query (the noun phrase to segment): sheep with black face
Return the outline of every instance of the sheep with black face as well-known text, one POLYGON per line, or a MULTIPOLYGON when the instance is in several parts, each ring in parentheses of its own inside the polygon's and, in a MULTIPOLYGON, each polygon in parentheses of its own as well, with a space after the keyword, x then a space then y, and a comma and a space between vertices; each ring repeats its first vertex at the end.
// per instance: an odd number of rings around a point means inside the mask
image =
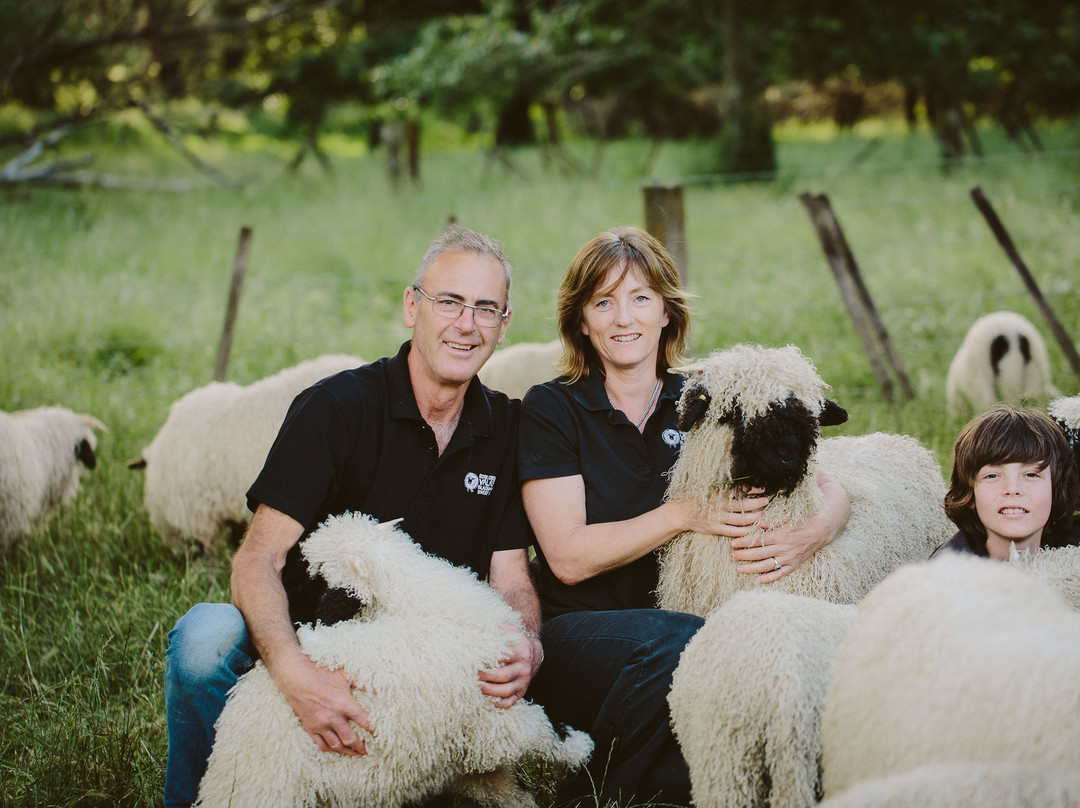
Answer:
POLYGON ((63 407, 40 407, 11 413, 0 412, 0 552, 30 535, 58 506, 70 503, 78 493, 81 468, 92 470, 96 467, 96 431, 107 431, 105 425, 92 416, 75 412, 63 407))
MULTIPOLYGON (((923 560, 954 532, 941 507, 945 490, 941 469, 929 451, 910 436, 882 433, 820 440, 820 427, 844 423, 847 412, 824 397, 826 386, 810 360, 794 346, 771 348, 738 344, 679 370, 690 374, 679 403, 680 425, 685 437, 680 456, 672 471, 667 497, 709 503, 720 490, 762 488, 771 499, 762 516, 767 525, 776 526, 809 518, 819 510, 823 499, 815 477, 819 466, 846 489, 852 509, 844 533, 788 574, 768 586, 775 590, 842 603, 856 603, 879 581, 902 564, 923 560)), ((756 585, 756 576, 738 573, 727 542, 715 536, 685 532, 668 543, 662 557, 658 591, 660 607, 706 616, 736 592, 756 585)), ((755 528, 762 543, 765 531, 755 528)))

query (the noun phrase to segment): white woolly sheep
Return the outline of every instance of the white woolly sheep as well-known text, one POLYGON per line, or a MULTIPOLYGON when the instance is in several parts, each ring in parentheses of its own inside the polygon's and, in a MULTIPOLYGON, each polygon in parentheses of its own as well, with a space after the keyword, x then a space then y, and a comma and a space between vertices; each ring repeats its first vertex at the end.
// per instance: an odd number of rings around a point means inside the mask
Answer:
POLYGON ((831 660, 855 612, 856 607, 762 589, 738 593, 712 613, 685 649, 675 672, 669 697, 673 728, 689 768, 694 805, 704 808, 809 808, 820 798, 820 718, 829 684, 831 660))
POLYGON ((1075 396, 1059 398, 1050 402, 1047 408, 1048 413, 1065 431, 1067 439, 1079 465, 1080 463, 1080 394, 1075 396))
MULTIPOLYGON (((722 488, 760 487, 773 497, 763 514, 771 526, 808 518, 818 511, 823 499, 814 472, 820 464, 847 492, 852 509, 844 533, 784 577, 768 585, 770 589, 842 603, 855 603, 897 566, 924 559, 956 530, 945 516, 942 504, 945 490, 942 474, 931 453, 911 437, 884 433, 819 440, 819 425, 842 423, 847 413, 823 397, 824 384, 811 362, 794 346, 775 348, 739 344, 693 364, 679 404, 681 430, 686 433, 679 458, 671 472, 667 499, 689 499, 705 504, 722 488)), ((686 532, 669 542, 661 556, 659 606, 706 616, 738 590, 757 586, 756 576, 738 573, 727 542, 713 536, 686 532)), ((751 537, 764 543, 767 535, 757 527, 751 537)))
POLYGON ((1080 803, 1080 772, 1063 770, 1044 766, 1006 762, 992 764, 950 762, 931 764, 905 773, 860 783, 845 791, 818 804, 818 808, 987 808, 1076 808, 1080 803))
POLYGON ((560 767, 577 768, 587 760, 593 746, 587 734, 571 730, 561 739, 539 705, 524 700, 504 709, 482 694, 477 671, 494 668, 505 655, 512 635, 501 627, 521 624, 520 616, 472 572, 425 553, 400 530, 357 513, 329 519, 301 545, 312 572, 363 604, 360 614, 339 623, 302 626, 297 633, 302 649, 316 664, 343 671, 360 687, 352 692, 370 716, 372 734, 364 733, 368 755, 355 758, 318 750, 260 662, 236 684, 216 725, 216 739, 197 803, 202 808, 333 805, 357 808, 392 808, 450 790, 493 807, 534 808, 535 800, 516 782, 515 765, 529 760, 560 767))
POLYGON ((1034 551, 1026 550, 1009 562, 1020 568, 1033 572, 1042 580, 1058 591, 1073 608, 1080 611, 1080 546, 1066 546, 1057 548, 1045 548, 1034 551))
POLYGON ((344 355, 326 355, 304 362, 246 386, 230 382, 214 382, 191 391, 171 405, 167 419, 140 459, 128 466, 146 469, 144 500, 153 527, 168 545, 181 551, 191 543, 211 553, 221 547, 226 530, 231 531, 234 545, 250 519, 245 493, 259 473, 291 402, 303 389, 334 373, 364 364, 360 358, 344 355))
POLYGON ((1049 358, 1043 338, 1033 324, 1021 315, 1010 311, 999 311, 979 318, 973 323, 950 364, 946 381, 946 398, 949 410, 955 413, 967 408, 981 410, 997 402, 1021 403, 1025 400, 1056 394, 1051 382, 1049 358))
MULTIPOLYGON (((1045 578, 1015 564, 960 553, 952 553, 895 571, 859 604, 855 617, 834 658, 833 675, 822 720, 823 782, 825 796, 837 795, 859 783, 907 772, 931 763, 954 761, 998 765, 1010 763, 1038 765, 1066 772, 1080 771, 1080 652, 1080 615, 1045 578)), ((1039 551, 1035 556, 1070 568, 1074 579, 1080 572, 1074 547, 1039 551)))
POLYGON ((107 431, 106 427, 94 417, 59 407, 42 407, 13 413, 0 412, 0 552, 4 551, 13 543, 28 536, 35 525, 45 520, 58 505, 71 503, 78 491, 81 466, 93 470, 96 465, 96 436, 93 430, 107 431))
POLYGON ((501 347, 494 352, 478 374, 481 381, 488 388, 502 392, 511 398, 522 398, 531 386, 551 380, 556 375, 555 364, 562 355, 562 345, 559 338, 545 343, 525 342, 501 347))

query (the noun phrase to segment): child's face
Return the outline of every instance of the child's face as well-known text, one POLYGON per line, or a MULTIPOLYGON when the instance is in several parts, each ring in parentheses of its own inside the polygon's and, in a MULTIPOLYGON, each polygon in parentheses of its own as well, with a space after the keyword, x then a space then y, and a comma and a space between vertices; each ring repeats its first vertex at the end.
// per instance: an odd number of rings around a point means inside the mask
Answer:
POLYGON ((988 540, 1014 541, 1019 545, 1039 547, 1042 532, 1049 518, 1052 502, 1052 488, 1050 466, 1040 470, 1037 464, 1012 462, 986 465, 979 469, 974 483, 974 495, 977 514, 987 533, 988 540))

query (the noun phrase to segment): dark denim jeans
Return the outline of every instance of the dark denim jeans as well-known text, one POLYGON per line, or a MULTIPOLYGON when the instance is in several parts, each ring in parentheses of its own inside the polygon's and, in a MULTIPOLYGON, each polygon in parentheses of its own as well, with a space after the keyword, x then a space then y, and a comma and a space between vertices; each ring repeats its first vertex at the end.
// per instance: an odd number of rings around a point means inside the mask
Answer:
POLYGON ((673 673, 684 647, 705 621, 693 615, 655 609, 630 610, 568 613, 545 621, 541 634, 546 659, 529 689, 528 697, 543 705, 553 722, 589 732, 596 746, 587 771, 570 776, 559 788, 558 805, 573 804, 581 797, 590 806, 596 793, 600 806, 613 799, 624 805, 647 801, 684 806, 690 803, 689 772, 671 730, 667 698, 673 673))

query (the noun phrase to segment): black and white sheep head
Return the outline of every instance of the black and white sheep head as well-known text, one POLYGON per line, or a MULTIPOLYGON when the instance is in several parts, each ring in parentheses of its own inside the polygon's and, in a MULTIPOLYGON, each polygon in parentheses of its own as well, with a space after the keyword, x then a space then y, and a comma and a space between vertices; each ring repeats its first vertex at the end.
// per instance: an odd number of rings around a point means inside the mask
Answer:
POLYGON ((770 348, 754 345, 737 345, 677 370, 690 374, 678 403, 679 429, 687 434, 687 444, 692 443, 696 432, 715 426, 730 429, 730 466, 726 483, 744 488, 760 488, 770 495, 789 493, 804 477, 815 453, 821 426, 840 424, 847 420, 847 412, 825 397, 822 391, 828 388, 809 359, 796 347, 770 348))
POLYGON ((81 467, 94 470, 97 464, 96 448, 97 438, 95 431, 108 432, 106 425, 93 416, 57 406, 50 406, 12 412, 12 417, 27 424, 29 428, 44 436, 50 451, 57 453, 53 462, 61 461, 53 468, 54 478, 50 481, 54 488, 54 494, 60 503, 69 504, 76 496, 79 486, 81 467), (67 457, 61 457, 62 451, 67 457))
POLYGON ((359 513, 347 513, 340 516, 330 516, 301 543, 301 552, 308 563, 309 576, 322 578, 333 595, 331 608, 344 614, 350 603, 355 604, 354 612, 373 603, 381 592, 396 579, 395 564, 400 570, 403 556, 411 557, 421 552, 408 536, 397 528, 398 519, 382 523, 370 516, 359 513))

